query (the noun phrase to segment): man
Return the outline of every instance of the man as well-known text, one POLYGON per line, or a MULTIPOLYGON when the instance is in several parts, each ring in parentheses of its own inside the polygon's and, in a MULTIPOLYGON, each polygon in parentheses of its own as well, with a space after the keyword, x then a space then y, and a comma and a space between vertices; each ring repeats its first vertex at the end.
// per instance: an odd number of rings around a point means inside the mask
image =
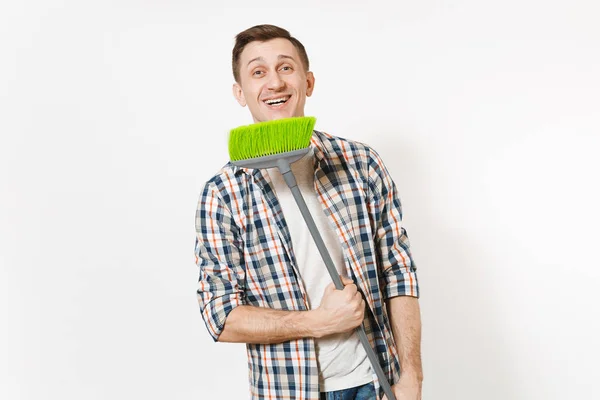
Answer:
MULTIPOLYGON (((200 269, 198 301, 207 328, 214 341, 247 343, 251 399, 377 399, 384 394, 354 330, 363 321, 370 342, 398 400, 417 400, 421 399, 420 320, 417 278, 406 232, 401 225, 402 212, 395 185, 378 154, 366 145, 314 130, 308 155, 291 165, 302 193, 329 249, 345 286, 343 290, 336 290, 287 187, 276 169, 251 170, 227 164, 203 187, 196 215, 196 262, 200 269)), ((255 123, 303 115, 306 98, 312 95, 315 81, 304 46, 286 30, 272 25, 259 25, 237 34, 232 59, 234 79, 233 94, 241 106, 248 106, 255 123)))

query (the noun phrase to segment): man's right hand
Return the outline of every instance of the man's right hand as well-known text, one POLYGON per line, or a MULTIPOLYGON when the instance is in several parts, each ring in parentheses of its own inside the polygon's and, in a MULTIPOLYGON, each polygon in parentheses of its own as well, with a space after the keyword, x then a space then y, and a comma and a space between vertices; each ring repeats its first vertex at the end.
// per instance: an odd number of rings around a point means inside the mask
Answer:
POLYGON ((350 331, 359 326, 363 321, 365 309, 365 302, 353 281, 349 277, 340 276, 344 285, 344 290, 336 290, 334 283, 329 284, 326 288, 319 307, 315 310, 322 325, 323 330, 321 336, 350 331))

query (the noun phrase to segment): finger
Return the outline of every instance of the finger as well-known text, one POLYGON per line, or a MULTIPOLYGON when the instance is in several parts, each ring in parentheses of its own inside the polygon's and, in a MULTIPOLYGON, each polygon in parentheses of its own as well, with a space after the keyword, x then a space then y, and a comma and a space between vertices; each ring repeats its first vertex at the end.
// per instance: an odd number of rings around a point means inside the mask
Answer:
POLYGON ((344 291, 348 292, 349 293, 354 296, 358 292, 357 288, 355 284, 349 284, 344 287, 344 291))
POLYGON ((353 283, 353 280, 350 278, 346 276, 340 275, 341 280, 344 285, 348 285, 353 283))
POLYGON ((332 292, 336 289, 335 285, 332 281, 332 283, 328 284, 326 288, 325 289, 325 293, 332 292))

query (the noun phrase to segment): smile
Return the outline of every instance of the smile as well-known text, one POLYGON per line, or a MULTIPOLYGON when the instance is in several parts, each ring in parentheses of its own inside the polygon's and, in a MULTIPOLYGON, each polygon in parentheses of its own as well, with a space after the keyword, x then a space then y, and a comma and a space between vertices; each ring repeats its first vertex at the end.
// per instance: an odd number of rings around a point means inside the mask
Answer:
POLYGON ((265 100, 263 101, 268 108, 274 109, 278 109, 283 107, 291 97, 291 95, 285 95, 287 96, 283 96, 271 99, 265 100))

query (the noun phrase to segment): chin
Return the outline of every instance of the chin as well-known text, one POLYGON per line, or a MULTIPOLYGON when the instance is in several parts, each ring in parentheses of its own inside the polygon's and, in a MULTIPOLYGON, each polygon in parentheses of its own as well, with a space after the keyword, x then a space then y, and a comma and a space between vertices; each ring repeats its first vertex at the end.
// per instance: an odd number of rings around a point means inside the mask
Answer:
POLYGON ((294 113, 285 112, 282 112, 278 113, 274 113, 267 116, 266 115, 267 120, 275 120, 293 117, 295 116, 294 113))

